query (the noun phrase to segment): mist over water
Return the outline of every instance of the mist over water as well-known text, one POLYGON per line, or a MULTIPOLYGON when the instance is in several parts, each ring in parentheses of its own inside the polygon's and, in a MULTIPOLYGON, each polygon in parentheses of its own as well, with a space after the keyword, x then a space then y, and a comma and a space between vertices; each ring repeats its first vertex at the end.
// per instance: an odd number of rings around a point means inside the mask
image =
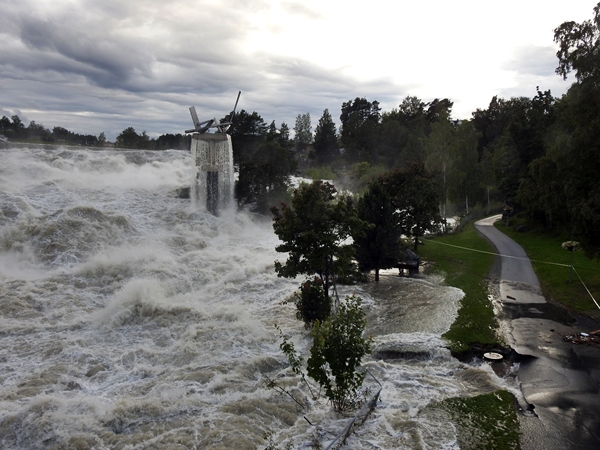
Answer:
MULTIPOLYGON (((286 258, 273 250, 278 242, 269 220, 227 211, 217 218, 174 196, 176 188, 190 185, 194 173, 190 155, 184 152, 11 149, 0 151, 0 447, 8 449, 86 448, 169 449, 249 449, 266 447, 265 433, 272 433, 275 442, 292 442, 294 448, 309 448, 313 438, 326 443, 348 420, 333 413, 325 400, 311 400, 279 349, 280 339, 274 323, 291 336, 299 352, 305 350, 310 341, 291 304, 282 304, 297 288, 300 281, 277 278, 272 261, 286 258), (311 408, 304 412, 288 397, 266 387, 266 376, 310 402, 311 408)), ((348 442, 348 448, 457 448, 455 429, 443 412, 426 406, 448 397, 477 395, 504 385, 486 365, 467 365, 452 359, 441 337, 453 320, 462 293, 432 276, 406 280, 387 272, 379 284, 343 287, 340 294, 358 293, 368 314, 367 333, 375 338, 375 353, 364 364, 383 384, 381 400, 371 417, 348 442), (384 359, 379 356, 391 352, 413 354, 410 358, 384 359)))

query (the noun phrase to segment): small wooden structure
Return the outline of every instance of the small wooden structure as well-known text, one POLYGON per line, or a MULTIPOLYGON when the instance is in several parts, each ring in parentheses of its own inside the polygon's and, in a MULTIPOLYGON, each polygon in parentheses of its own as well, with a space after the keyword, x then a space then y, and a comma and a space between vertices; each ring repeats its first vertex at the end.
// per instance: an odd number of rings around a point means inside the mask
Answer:
POLYGON ((399 270, 399 276, 403 276, 406 270, 408 271, 408 275, 411 276, 419 273, 419 269, 420 263, 420 259, 411 249, 407 249, 405 258, 398 262, 397 266, 399 270))

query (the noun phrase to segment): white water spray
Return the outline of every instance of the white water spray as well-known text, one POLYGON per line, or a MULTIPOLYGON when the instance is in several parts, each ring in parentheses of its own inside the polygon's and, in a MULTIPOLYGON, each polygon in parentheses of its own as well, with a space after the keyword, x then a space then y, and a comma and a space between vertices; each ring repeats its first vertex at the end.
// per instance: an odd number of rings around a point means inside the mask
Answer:
MULTIPOLYGON (((221 218, 195 208, 173 193, 189 181, 189 168, 195 164, 188 152, 45 150, 17 148, 0 151, 0 447, 4 449, 91 448, 265 449, 268 432, 281 447, 308 448, 315 435, 324 443, 347 424, 347 417, 335 415, 325 399, 311 400, 310 411, 301 411, 290 398, 266 387, 267 376, 293 392, 302 392, 303 383, 289 370, 274 323, 293 338, 297 350, 305 355, 311 339, 295 316, 295 306, 283 303, 298 287, 300 281, 277 278, 272 261, 284 258, 274 250, 279 242, 269 221, 257 222, 242 214, 221 218)), ((365 449, 457 448, 455 429, 446 415, 428 405, 448 397, 477 395, 494 389, 501 383, 487 367, 461 363, 450 356, 441 337, 453 319, 461 293, 434 278, 408 279, 384 274, 379 285, 341 287, 340 295, 355 293, 363 298, 368 317, 367 333, 375 336, 376 352, 419 353, 424 358, 383 360, 375 355, 364 363, 383 385, 381 400, 374 413, 349 440, 346 448, 365 449)))

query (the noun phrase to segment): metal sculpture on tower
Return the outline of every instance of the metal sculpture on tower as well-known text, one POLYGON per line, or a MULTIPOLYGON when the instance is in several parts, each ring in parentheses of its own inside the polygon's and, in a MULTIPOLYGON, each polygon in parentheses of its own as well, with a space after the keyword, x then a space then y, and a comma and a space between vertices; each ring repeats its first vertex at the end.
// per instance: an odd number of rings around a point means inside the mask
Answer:
POLYGON ((217 215, 232 204, 233 200, 234 178, 232 145, 230 136, 227 132, 233 122, 241 91, 239 91, 234 107, 227 122, 220 122, 216 118, 200 122, 194 106, 189 108, 193 123, 195 128, 185 132, 192 133, 191 152, 195 168, 194 182, 191 189, 192 199, 212 214, 217 215), (207 132, 212 128, 216 129, 214 133, 207 132))

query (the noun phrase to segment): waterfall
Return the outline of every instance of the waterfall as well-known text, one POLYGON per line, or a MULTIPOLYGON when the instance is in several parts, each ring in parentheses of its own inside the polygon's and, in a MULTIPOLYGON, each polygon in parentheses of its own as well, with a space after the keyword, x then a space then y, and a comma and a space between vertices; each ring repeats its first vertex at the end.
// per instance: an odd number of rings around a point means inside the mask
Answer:
POLYGON ((229 208, 233 202, 234 175, 231 137, 225 133, 193 133, 191 146, 192 159, 195 165, 195 174, 192 186, 192 199, 199 205, 214 215, 218 215, 220 211, 229 208))

